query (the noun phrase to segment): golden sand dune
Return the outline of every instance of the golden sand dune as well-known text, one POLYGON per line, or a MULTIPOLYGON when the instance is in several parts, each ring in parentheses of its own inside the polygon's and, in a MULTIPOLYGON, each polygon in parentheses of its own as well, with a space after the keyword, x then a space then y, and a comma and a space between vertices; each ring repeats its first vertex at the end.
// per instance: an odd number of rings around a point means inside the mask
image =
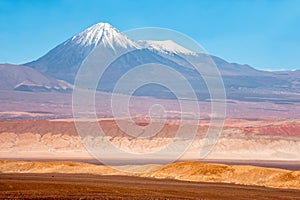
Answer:
POLYGON ((231 183, 244 185, 267 186, 265 187, 283 188, 300 189, 300 171, 294 171, 272 168, 267 168, 252 166, 234 165, 212 164, 197 162, 179 162, 166 165, 156 165, 126 166, 114 167, 102 166, 78 162, 36 162, 14 161, 0 161, 0 173, 51 173, 84 174, 107 175, 122 175, 148 177, 163 179, 173 179, 198 182, 210 182, 231 183))
POLYGON ((190 181, 205 182, 215 182, 230 183, 246 185, 251 185, 271 187, 280 188, 289 188, 300 189, 300 171, 294 171, 272 168, 268 168, 252 166, 234 165, 211 164, 196 162, 180 162, 167 165, 153 172, 144 174, 144 176, 152 177, 157 178, 167 178, 190 181))
POLYGON ((125 175, 125 173, 123 172, 107 166, 90 164, 78 162, 36 162, 16 161, 0 161, 0 173, 64 173, 68 174, 72 173, 85 174, 111 175, 125 175))

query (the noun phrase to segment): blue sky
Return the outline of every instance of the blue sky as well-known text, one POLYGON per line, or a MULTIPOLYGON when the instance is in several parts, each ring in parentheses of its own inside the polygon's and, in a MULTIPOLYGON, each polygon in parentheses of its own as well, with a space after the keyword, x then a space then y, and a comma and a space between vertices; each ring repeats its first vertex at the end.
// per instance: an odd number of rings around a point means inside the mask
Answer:
POLYGON ((260 69, 276 70, 283 69, 300 69, 300 1, 284 0, 280 1, 276 0, 229 0, 202 1, 196 0, 135 0, 60 0, 0 0, 0 63, 12 63, 19 64, 34 60, 41 56, 57 45, 73 35, 98 22, 108 22, 122 31, 135 28, 146 27, 162 27, 176 30, 188 35, 198 41, 209 53, 220 57, 228 61, 247 64, 260 69))

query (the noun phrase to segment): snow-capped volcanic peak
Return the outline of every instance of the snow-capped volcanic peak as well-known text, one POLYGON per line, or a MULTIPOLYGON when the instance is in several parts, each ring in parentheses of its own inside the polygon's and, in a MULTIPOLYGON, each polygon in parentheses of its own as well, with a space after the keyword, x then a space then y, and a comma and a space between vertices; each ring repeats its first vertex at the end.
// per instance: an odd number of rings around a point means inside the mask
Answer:
POLYGON ((118 30, 109 24, 107 23, 99 23, 90 27, 76 35, 71 38, 71 41, 81 45, 84 46, 93 46, 102 45, 106 47, 112 47, 117 46, 125 48, 136 48, 139 46, 131 40, 125 35, 123 34, 118 30))
POLYGON ((178 44, 171 40, 160 41, 148 40, 141 40, 137 41, 137 43, 145 48, 153 49, 157 51, 168 53, 183 54, 195 55, 196 53, 178 44))

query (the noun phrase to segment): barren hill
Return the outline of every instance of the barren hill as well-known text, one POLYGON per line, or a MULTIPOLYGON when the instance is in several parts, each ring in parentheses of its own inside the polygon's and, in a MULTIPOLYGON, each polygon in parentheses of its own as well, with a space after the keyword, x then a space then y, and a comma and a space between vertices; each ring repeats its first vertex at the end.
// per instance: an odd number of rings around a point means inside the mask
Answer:
POLYGON ((250 185, 271 187, 278 188, 287 188, 300 189, 300 171, 294 171, 272 168, 267 168, 251 166, 212 164, 197 162, 179 162, 166 165, 152 165, 130 166, 122 166, 114 167, 94 165, 85 163, 75 162, 36 162, 14 161, 0 161, 0 173, 52 173, 75 174, 113 175, 121 175, 134 176, 149 177, 161 179, 173 179, 197 182, 212 182, 231 183, 243 185, 250 185))

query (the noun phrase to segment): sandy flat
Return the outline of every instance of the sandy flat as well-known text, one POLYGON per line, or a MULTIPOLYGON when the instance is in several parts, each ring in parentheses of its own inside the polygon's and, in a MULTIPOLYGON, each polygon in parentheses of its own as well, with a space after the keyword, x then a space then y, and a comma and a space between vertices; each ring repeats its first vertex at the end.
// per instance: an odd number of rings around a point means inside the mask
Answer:
POLYGON ((215 183, 206 183, 190 182, 166 179, 159 180, 159 179, 124 176, 105 176, 82 174, 55 174, 0 174, 0 198, 15 198, 32 199, 36 198, 53 199, 225 199, 262 199, 267 200, 280 199, 300 199, 300 190, 275 189, 271 188, 215 183))

